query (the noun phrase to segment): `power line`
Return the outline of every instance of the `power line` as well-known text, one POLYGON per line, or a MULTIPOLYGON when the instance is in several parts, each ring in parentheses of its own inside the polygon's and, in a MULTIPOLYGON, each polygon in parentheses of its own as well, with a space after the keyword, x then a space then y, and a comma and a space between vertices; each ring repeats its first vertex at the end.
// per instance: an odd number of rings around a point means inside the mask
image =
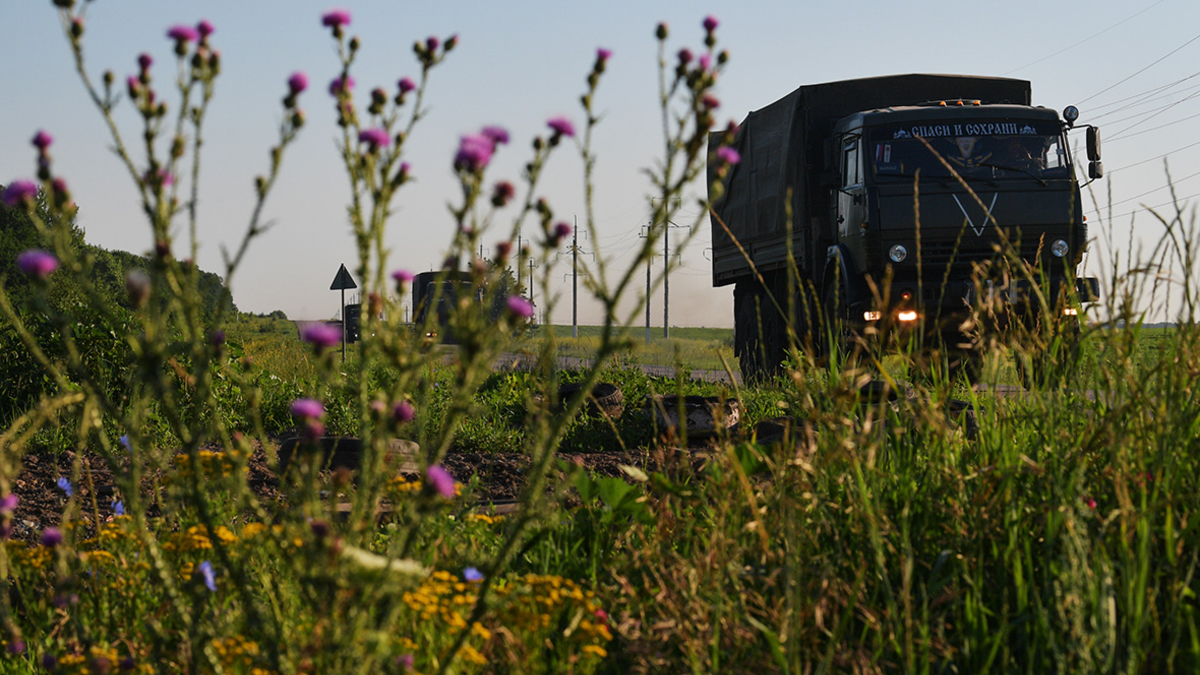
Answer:
POLYGON ((1162 129, 1200 116, 1200 112, 1156 127, 1129 134, 1122 135, 1127 131, 1152 118, 1152 117, 1130 126, 1114 134, 1114 138, 1108 139, 1112 142, 1123 140, 1162 129))
MULTIPOLYGON (((1115 216, 1109 216, 1107 220, 1112 221, 1125 218, 1143 212, 1160 209, 1170 206, 1181 205, 1189 200, 1200 197, 1200 193, 1196 193, 1186 196, 1177 198, 1173 201, 1167 202, 1152 206, 1146 206, 1141 209, 1131 211, 1115 216)), ((1090 212, 1095 214, 1102 220, 1104 220, 1103 216, 1097 209, 1093 208, 1090 212)))
MULTIPOLYGON (((1134 196, 1115 202, 1110 203, 1106 206, 1114 206, 1130 202, 1160 191, 1168 188, 1168 185, 1161 186, 1134 196)), ((1181 178, 1171 180, 1171 184, 1176 186, 1193 178, 1200 175, 1200 170, 1181 178)))
MULTIPOLYGON (((1194 92, 1188 96, 1175 99, 1170 102, 1148 110, 1144 110, 1119 119, 1105 121, 1104 124, 1109 125, 1117 124, 1155 113, 1166 111, 1175 106, 1197 96, 1200 92, 1194 92)), ((1109 114, 1113 114, 1134 108, 1154 100, 1166 98, 1166 95, 1155 99, 1149 99, 1140 103, 1113 110, 1109 114)), ((1091 121, 1096 124, 1099 118, 1104 116, 1092 116, 1091 121)), ((1200 85, 1189 89, 1200 89, 1200 85)))
POLYGON ((1098 96, 1105 93, 1142 73, 1178 52, 1197 40, 1200 40, 1200 34, 1190 39, 1186 42, 1148 65, 1108 87, 1078 102, 1081 104, 1098 96))
MULTIPOLYGON (((1196 77, 1200 76, 1200 71, 1170 83, 1158 86, 1146 91, 1092 107, 1089 113, 1091 119, 1103 118, 1129 108, 1160 98, 1164 98, 1171 94, 1155 97, 1154 94, 1159 94, 1196 77), (1141 99, 1136 102, 1116 108, 1107 112, 1096 114, 1095 110, 1101 110, 1132 99, 1141 99)), ((1195 85, 1182 90, 1187 91, 1199 87, 1200 85, 1195 85)))
POLYGON ((1090 36, 1051 54, 1002 74, 1008 75, 1045 61, 1050 59, 1083 44, 1112 30, 1146 12, 1160 4, 1166 0, 1159 0, 1159 1, 1124 19, 1090 36))
POLYGON ((1200 146, 1200 141, 1197 141, 1171 151, 1157 156, 1120 167, 1105 171, 1110 175, 1126 169, 1135 167, 1153 161, 1162 159, 1179 152, 1193 147, 1200 146))

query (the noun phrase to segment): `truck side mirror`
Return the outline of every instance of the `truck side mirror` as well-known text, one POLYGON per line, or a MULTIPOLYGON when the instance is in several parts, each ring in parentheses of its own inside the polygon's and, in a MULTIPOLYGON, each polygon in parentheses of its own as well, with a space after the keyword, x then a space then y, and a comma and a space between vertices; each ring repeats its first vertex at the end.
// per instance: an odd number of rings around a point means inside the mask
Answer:
POLYGON ((1087 129, 1086 139, 1087 147, 1087 154, 1090 161, 1095 162, 1101 159, 1101 151, 1100 132, 1098 128, 1090 125, 1087 129))
POLYGON ((1103 177, 1103 166, 1102 162, 1097 160, 1098 161, 1090 161, 1088 167, 1088 174, 1090 179, 1097 179, 1103 177))

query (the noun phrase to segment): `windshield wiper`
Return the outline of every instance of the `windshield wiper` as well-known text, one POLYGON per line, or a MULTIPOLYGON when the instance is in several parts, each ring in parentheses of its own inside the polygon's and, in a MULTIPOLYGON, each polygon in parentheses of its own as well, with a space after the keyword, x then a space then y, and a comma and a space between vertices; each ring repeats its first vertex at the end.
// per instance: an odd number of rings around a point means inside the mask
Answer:
POLYGON ((1011 171, 1018 171, 1024 173, 1038 182, 1043 187, 1047 186, 1048 184, 1043 178, 1029 169, 985 162, 981 162, 975 165, 980 166, 1004 170, 1011 171))

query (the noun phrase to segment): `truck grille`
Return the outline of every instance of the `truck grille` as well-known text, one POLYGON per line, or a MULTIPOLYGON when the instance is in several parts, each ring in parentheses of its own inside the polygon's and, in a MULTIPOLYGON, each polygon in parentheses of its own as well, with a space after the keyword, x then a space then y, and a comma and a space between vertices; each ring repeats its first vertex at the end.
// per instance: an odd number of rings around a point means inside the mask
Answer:
MULTIPOLYGON (((990 261, 1001 259, 999 238, 974 237, 969 231, 956 245, 956 241, 925 241, 921 243, 920 258, 925 278, 939 278, 944 275, 948 266, 952 275, 970 272, 974 264, 985 264, 990 261)), ((1043 244, 1037 237, 1029 241, 1022 241, 1019 248, 1021 259, 1030 264, 1037 264, 1040 252, 1042 261, 1049 255, 1047 250, 1048 242, 1043 244)))

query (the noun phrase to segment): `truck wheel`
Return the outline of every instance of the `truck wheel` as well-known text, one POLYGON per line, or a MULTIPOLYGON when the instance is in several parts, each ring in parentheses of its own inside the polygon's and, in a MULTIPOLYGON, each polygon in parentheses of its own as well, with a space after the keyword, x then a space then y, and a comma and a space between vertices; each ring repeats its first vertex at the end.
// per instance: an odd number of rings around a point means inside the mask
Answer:
POLYGON ((1055 334, 1050 345, 1039 344, 1028 346, 1015 352, 1013 358, 1022 386, 1029 391, 1043 386, 1054 389, 1061 389, 1073 380, 1078 370, 1081 347, 1080 327, 1076 320, 1068 318, 1061 320, 1055 328, 1055 334))
POLYGON ((734 350, 745 383, 767 380, 772 374, 769 362, 770 346, 771 316, 773 309, 761 286, 755 280, 736 283, 734 294, 735 335, 734 350))
POLYGON ((849 319, 848 306, 845 300, 845 286, 838 280, 832 280, 825 285, 822 297, 822 307, 825 325, 820 337, 821 341, 829 347, 832 356, 834 350, 843 357, 847 356, 853 346, 853 333, 849 319))
POLYGON ((810 284, 804 288, 797 290, 793 297, 792 314, 792 324, 797 343, 794 347, 802 354, 806 353, 814 359, 819 359, 825 354, 826 341, 822 329, 821 308, 810 284))

